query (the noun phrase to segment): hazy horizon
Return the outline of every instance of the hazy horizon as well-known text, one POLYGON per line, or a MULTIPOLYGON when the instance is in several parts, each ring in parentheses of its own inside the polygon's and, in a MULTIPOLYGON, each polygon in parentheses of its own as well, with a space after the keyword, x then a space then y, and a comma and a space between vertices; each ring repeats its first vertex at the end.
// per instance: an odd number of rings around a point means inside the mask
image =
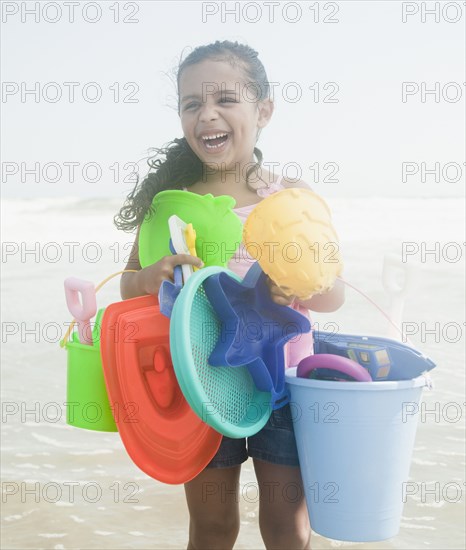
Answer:
POLYGON ((42 3, 35 14, 23 13, 25 5, 32 10, 34 2, 3 2, 2 49, 2 197, 103 196, 125 197, 133 186, 129 175, 138 160, 141 178, 147 171, 144 160, 150 147, 159 147, 182 134, 176 109, 175 89, 170 75, 182 53, 195 46, 226 38, 247 43, 258 51, 274 91, 275 114, 257 143, 267 163, 278 162, 277 172, 300 177, 323 196, 385 196, 408 197, 463 196, 465 175, 465 6, 454 2, 430 15, 424 3, 405 2, 317 2, 282 3, 269 13, 268 3, 251 2, 231 14, 232 2, 150 2, 119 3, 118 11, 111 2, 97 3, 101 13, 76 6, 73 23, 63 5, 59 20, 52 23, 58 12, 42 3), (29 171, 38 166, 37 176, 29 171))

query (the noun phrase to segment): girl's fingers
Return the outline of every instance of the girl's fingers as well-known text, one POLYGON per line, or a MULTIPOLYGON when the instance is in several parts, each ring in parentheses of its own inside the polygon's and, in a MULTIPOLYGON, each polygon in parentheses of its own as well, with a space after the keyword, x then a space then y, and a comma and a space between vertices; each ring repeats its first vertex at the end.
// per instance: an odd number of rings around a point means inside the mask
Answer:
POLYGON ((270 280, 269 288, 272 298, 274 302, 280 305, 290 305, 293 301, 295 297, 286 294, 281 288, 271 281, 270 280))
POLYGON ((280 305, 289 305, 293 302, 293 297, 286 296, 280 293, 277 293, 271 292, 271 296, 274 302, 280 305))
POLYGON ((273 286, 269 287, 272 294, 283 297, 288 298, 288 295, 279 287, 274 284, 273 286))
POLYGON ((280 296, 272 295, 272 297, 273 301, 279 305, 289 305, 291 304, 293 300, 289 298, 285 298, 280 296))
POLYGON ((175 254, 169 257, 172 265, 174 267, 177 265, 190 264, 200 268, 204 266, 204 264, 201 259, 195 256, 188 254, 175 254))

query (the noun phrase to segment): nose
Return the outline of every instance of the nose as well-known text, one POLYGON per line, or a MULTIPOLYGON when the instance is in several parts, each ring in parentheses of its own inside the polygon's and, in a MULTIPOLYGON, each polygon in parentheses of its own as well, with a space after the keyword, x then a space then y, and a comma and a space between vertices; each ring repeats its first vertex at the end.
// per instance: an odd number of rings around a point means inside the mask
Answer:
POLYGON ((208 101, 204 101, 200 110, 199 120, 203 122, 205 122, 215 120, 218 118, 218 112, 217 112, 215 104, 208 101))

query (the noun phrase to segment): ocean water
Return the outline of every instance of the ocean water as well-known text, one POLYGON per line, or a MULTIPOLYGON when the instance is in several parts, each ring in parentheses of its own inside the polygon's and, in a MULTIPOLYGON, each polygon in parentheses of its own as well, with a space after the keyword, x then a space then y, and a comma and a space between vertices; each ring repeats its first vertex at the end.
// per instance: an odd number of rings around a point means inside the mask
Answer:
MULTIPOLYGON (((63 280, 71 275, 97 282, 123 268, 133 237, 115 230, 111 220, 120 205, 115 199, 60 199, 4 200, 2 207, 2 353, 1 360, 2 400, 2 548, 99 549, 186 548, 189 519, 182 486, 165 485, 148 477, 131 462, 117 434, 74 429, 65 423, 66 379, 66 352, 57 344, 70 319, 64 299, 63 280)), ((413 272, 403 316, 413 344, 438 363, 432 374, 434 390, 425 390, 409 478, 417 492, 407 497, 399 536, 385 542, 362 544, 333 541, 314 534, 313 548, 454 549, 465 548, 465 404, 464 219, 462 199, 329 199, 345 263, 344 277, 389 312, 389 301, 382 284, 382 264, 387 253, 401 260, 405 249, 404 266, 413 272)), ((387 323, 381 314, 361 296, 348 288, 346 303, 338 312, 312 315, 317 327, 357 334, 387 334, 387 323)), ((241 490, 241 527, 236 549, 264 549, 259 532, 257 499, 241 490)), ((118 279, 113 280, 99 294, 100 307, 119 300, 118 279)), ((241 484, 243 488, 256 479, 250 459, 242 467, 241 484)))

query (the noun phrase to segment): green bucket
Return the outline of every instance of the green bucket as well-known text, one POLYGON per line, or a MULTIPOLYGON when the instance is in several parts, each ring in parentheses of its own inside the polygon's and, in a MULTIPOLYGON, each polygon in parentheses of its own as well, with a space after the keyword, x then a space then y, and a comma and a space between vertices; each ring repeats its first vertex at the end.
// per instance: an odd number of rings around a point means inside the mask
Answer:
POLYGON ((111 432, 118 432, 108 397, 105 382, 100 351, 100 322, 104 309, 98 311, 93 332, 93 345, 80 344, 77 332, 73 332, 71 340, 66 343, 67 357, 67 423, 74 427, 98 431, 111 432))
POLYGON ((139 255, 140 263, 143 268, 161 259, 172 254, 169 247, 170 233, 168 220, 171 215, 177 215, 187 224, 191 223, 196 233, 196 253, 203 261, 206 267, 211 266, 225 267, 241 243, 243 227, 241 220, 232 210, 236 203, 233 197, 226 195, 215 197, 211 194, 199 195, 188 191, 174 190, 167 190, 156 194, 152 202, 152 210, 146 217, 140 227, 139 240, 139 255))

